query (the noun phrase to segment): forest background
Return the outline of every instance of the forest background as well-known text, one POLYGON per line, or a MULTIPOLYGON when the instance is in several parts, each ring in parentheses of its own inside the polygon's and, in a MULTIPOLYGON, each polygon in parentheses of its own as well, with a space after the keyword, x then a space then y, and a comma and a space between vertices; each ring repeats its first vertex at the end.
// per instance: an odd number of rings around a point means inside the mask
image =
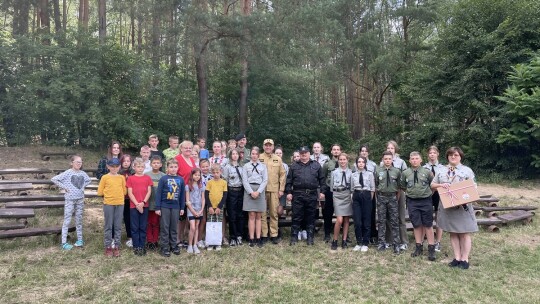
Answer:
POLYGON ((151 133, 159 134, 163 144, 171 133, 190 140, 199 135, 212 139, 226 139, 244 131, 252 144, 270 137, 288 149, 320 140, 324 145, 341 142, 349 151, 357 151, 359 144, 369 144, 375 157, 389 139, 398 140, 403 154, 435 144, 443 150, 452 145, 462 146, 467 154, 465 162, 479 173, 497 179, 538 177, 540 168, 540 1, 528 0, 219 0, 33 0, 29 1, 3 0, 0 5, 0 145, 14 146, 35 143, 102 149, 112 139, 119 139, 125 147, 139 147, 151 133))

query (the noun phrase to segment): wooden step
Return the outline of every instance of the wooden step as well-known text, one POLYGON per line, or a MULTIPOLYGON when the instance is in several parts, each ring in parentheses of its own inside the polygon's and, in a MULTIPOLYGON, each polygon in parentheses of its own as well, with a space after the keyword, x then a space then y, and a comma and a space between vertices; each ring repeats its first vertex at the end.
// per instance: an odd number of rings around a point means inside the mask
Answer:
POLYGON ((52 173, 52 170, 45 168, 12 168, 8 169, 0 169, 0 175, 17 174, 39 174, 52 173))
POLYGON ((0 230, 6 230, 21 229, 26 228, 26 223, 22 222, 7 222, 3 223, 0 223, 0 230))
POLYGON ((507 211, 524 210, 529 211, 538 209, 538 207, 532 206, 506 206, 488 207, 475 205, 473 206, 475 210, 481 210, 485 212, 500 211, 507 211))
POLYGON ((26 196, 0 196, 0 202, 8 202, 27 201, 59 201, 64 200, 64 196, 62 195, 28 195, 26 196))
POLYGON ((23 201, 19 202, 10 202, 5 204, 5 208, 30 208, 34 209, 47 208, 63 208, 65 204, 65 201, 23 201))
POLYGON ((0 185, 17 184, 25 183, 29 183, 33 185, 53 185, 54 183, 49 179, 24 179, 18 180, 0 180, 0 185))
POLYGON ((39 152, 41 159, 45 161, 49 161, 52 156, 59 156, 63 157, 67 159, 72 155, 73 155, 77 154, 73 152, 39 152))
POLYGON ((25 183, 4 184, 0 184, 0 192, 19 191, 21 191, 32 190, 33 188, 32 184, 27 182, 23 182, 25 183))
POLYGON ((514 212, 501 215, 498 216, 498 220, 499 219, 505 224, 512 222, 529 219, 533 217, 535 215, 534 214, 528 211, 520 210, 514 212))
POLYGON ((17 219, 21 218, 25 218, 34 217, 35 215, 34 210, 32 209, 17 208, 13 208, 7 209, 4 208, 0 209, 0 218, 17 218, 17 219))
MULTIPOLYGON (((61 234, 62 229, 61 225, 57 227, 35 228, 29 228, 9 230, 0 231, 0 239, 5 238, 25 237, 30 236, 46 235, 53 234, 61 234)), ((75 231, 75 227, 67 228, 69 232, 75 231)))

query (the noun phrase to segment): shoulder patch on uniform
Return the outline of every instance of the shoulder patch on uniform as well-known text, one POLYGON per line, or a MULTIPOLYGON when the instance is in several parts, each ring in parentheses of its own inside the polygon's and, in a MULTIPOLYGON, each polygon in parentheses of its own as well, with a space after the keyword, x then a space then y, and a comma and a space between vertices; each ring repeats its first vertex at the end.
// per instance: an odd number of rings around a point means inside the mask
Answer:
POLYGON ((264 162, 266 160, 262 159, 259 159, 260 162, 264 162))
POLYGON ((273 161, 274 163, 278 163, 280 161, 275 159, 273 161))

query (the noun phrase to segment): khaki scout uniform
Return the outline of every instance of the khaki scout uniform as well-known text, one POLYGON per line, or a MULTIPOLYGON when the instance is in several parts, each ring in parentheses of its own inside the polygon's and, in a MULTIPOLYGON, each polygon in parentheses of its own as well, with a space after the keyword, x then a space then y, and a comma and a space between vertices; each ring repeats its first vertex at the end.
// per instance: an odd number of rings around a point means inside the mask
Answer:
MULTIPOLYGON (((286 179, 285 169, 283 167, 281 158, 272 153, 269 155, 265 153, 261 153, 258 160, 267 167, 268 173, 268 183, 266 187, 265 193, 268 211, 270 218, 270 237, 278 237, 278 213, 277 213, 279 202, 279 195, 278 191, 284 192, 286 179)), ((268 237, 268 230, 267 218, 265 214, 261 218, 262 232, 261 237, 268 237)))

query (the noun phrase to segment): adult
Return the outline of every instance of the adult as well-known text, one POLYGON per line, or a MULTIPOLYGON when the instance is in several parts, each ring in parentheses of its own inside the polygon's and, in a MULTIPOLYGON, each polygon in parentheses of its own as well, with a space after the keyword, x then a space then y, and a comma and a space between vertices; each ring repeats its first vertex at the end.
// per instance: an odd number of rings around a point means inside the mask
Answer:
POLYGON ((356 161, 357 171, 352 174, 351 179, 351 189, 353 193, 352 197, 353 201, 353 217, 355 233, 357 244, 352 251, 357 251, 366 252, 368 249, 369 242, 372 235, 371 232, 371 226, 372 203, 375 191, 375 185, 374 174, 366 170, 367 158, 359 156, 356 161))
POLYGON ((323 147, 320 142, 315 142, 313 145, 313 155, 310 156, 310 159, 313 160, 317 161, 321 166, 321 167, 330 159, 328 155, 322 153, 323 151, 323 147))
MULTIPOLYGON (((289 171, 289 165, 284 161, 283 160, 283 148, 279 145, 275 147, 274 154, 282 159, 282 165, 285 171, 285 181, 287 175, 289 171)), ((278 217, 283 215, 286 205, 286 195, 282 195, 279 200, 278 213, 278 217)), ((278 236, 280 235, 280 231, 278 227, 278 236)))
POLYGON ((400 187, 406 192, 407 207, 410 219, 413 226, 415 241, 416 245, 415 250, 410 256, 417 257, 423 255, 423 243, 424 235, 427 235, 428 245, 428 259, 435 262, 435 249, 433 229, 433 215, 432 192, 430 185, 433 179, 433 175, 431 171, 421 166, 422 159, 419 152, 414 151, 410 153, 410 163, 411 167, 403 171, 400 180, 400 187))
MULTIPOLYGON (((197 167, 195 160, 190 156, 192 155, 193 143, 190 141, 184 141, 179 146, 180 150, 180 154, 175 157, 175 158, 178 163, 178 170, 177 172, 178 176, 182 177, 185 184, 188 181, 192 170, 197 167)), ((177 228, 178 233, 177 235, 179 243, 183 243, 185 231, 188 224, 187 217, 187 210, 188 209, 184 210, 184 215, 180 217, 177 228)), ((186 242, 185 242, 187 247, 187 240, 186 242)))
POLYGON ((96 173, 96 176, 98 180, 100 180, 102 176, 110 172, 107 168, 107 162, 112 159, 115 158, 120 159, 122 155, 122 151, 120 143, 117 141, 113 140, 109 146, 108 147, 107 155, 103 156, 102 159, 100 159, 96 173))
POLYGON ((348 165, 348 155, 342 152, 338 157, 338 167, 332 173, 330 184, 333 198, 334 208, 336 216, 336 222, 334 226, 334 231, 333 240, 331 246, 331 250, 337 250, 339 233, 341 228, 343 229, 342 241, 341 245, 342 249, 346 249, 348 247, 347 243, 347 239, 349 224, 349 219, 353 214, 351 195, 351 179, 352 171, 348 165))
POLYGON ((226 157, 222 153, 222 145, 221 141, 214 141, 212 147, 213 152, 213 156, 209 158, 210 164, 219 164, 222 168, 226 165, 228 161, 226 157))
POLYGON ((252 147, 250 155, 250 161, 243 166, 244 170, 243 173, 242 182, 244 187, 243 210, 248 212, 249 219, 248 224, 249 244, 252 248, 256 243, 258 247, 262 247, 263 243, 261 237, 261 217, 267 208, 265 198, 265 191, 268 181, 268 174, 267 167, 259 161, 259 147, 252 147))
MULTIPOLYGON (((376 211, 376 196, 373 194, 371 202, 372 206, 371 207, 371 225, 370 229, 371 233, 371 243, 376 244, 378 235, 377 236, 376 211)), ((369 153, 370 153, 368 145, 361 145, 359 150, 358 157, 364 157, 366 160, 365 169, 369 172, 375 174, 376 167, 377 167, 376 163, 369 159, 369 153)))
POLYGON ((300 156, 300 160, 291 164, 287 178, 286 185, 287 199, 292 201, 292 210, 293 214, 292 218, 291 237, 290 245, 296 245, 298 238, 298 234, 302 221, 306 219, 307 235, 307 245, 314 245, 315 213, 317 209, 317 192, 320 187, 319 199, 324 200, 324 193, 327 187, 322 169, 318 162, 310 159, 310 152, 308 147, 304 146, 299 149, 300 156))
MULTIPOLYGON (((399 190, 398 205, 399 226, 400 250, 408 250, 408 238, 407 233, 405 216, 406 212, 405 197, 403 190, 399 190)), ((399 153, 398 155, 399 147, 395 140, 391 140, 387 142, 386 151, 391 152, 393 156, 392 163, 392 167, 399 169, 401 173, 408 168, 404 160, 400 158, 399 153)), ((392 239, 390 232, 390 225, 391 224, 387 223, 387 230, 386 239, 388 244, 392 239)), ((383 165, 381 161, 381 166, 383 165)))
POLYGON ((263 142, 264 153, 260 154, 259 159, 260 162, 266 165, 268 176, 268 182, 265 191, 265 196, 268 212, 270 219, 269 223, 267 223, 266 215, 264 213, 261 220, 262 228, 262 234, 263 242, 267 241, 269 236, 273 244, 279 244, 278 233, 278 213, 279 199, 283 196, 285 187, 286 176, 281 157, 274 154, 274 141, 271 139, 265 139, 263 142))
MULTIPOLYGON (((428 149, 428 162, 423 166, 432 172, 433 176, 437 176, 437 171, 446 169, 447 168, 438 161, 439 155, 439 149, 435 146, 430 146, 428 149)), ((435 221, 437 221, 437 215, 440 201, 440 197, 438 191, 433 190, 432 199, 432 203, 435 216, 435 221)), ((441 228, 437 225, 435 232, 435 251, 440 252, 441 250, 441 245, 440 243, 442 239, 443 232, 441 228)))
POLYGON ((237 148, 239 149, 241 162, 244 164, 250 161, 250 151, 247 147, 247 139, 245 135, 246 134, 241 133, 237 135, 236 135, 235 139, 237 143, 237 148))
POLYGON ((242 236, 244 227, 243 200, 244 189, 242 179, 244 168, 239 163, 239 152, 236 148, 230 151, 229 157, 229 161, 223 169, 223 177, 227 182, 228 189, 227 190, 228 193, 226 201, 226 208, 229 219, 229 235, 230 241, 229 245, 233 247, 237 245, 242 245, 242 236))
MULTIPOLYGON (((479 231, 473 209, 472 203, 468 204, 450 208, 440 208, 437 216, 438 220, 437 225, 450 234, 451 245, 454 253, 454 259, 449 264, 450 267, 458 267, 462 269, 469 269, 469 256, 472 245, 471 233, 479 231)), ((458 147, 451 147, 446 152, 446 156, 448 163, 446 170, 440 170, 436 172, 436 175, 431 184, 431 188, 435 190, 441 187, 448 189, 451 184, 457 183, 466 180, 475 180, 475 176, 472 170, 461 163, 464 157, 463 151, 458 147)))
POLYGON ((327 186, 325 194, 325 200, 324 205, 322 211, 324 224, 324 241, 329 242, 333 231, 333 227, 332 223, 334 211, 333 200, 333 196, 331 190, 331 179, 332 173, 338 166, 338 158, 342 151, 340 144, 333 144, 331 147, 331 152, 332 158, 325 162, 323 166, 323 173, 325 177, 325 181, 327 186))

